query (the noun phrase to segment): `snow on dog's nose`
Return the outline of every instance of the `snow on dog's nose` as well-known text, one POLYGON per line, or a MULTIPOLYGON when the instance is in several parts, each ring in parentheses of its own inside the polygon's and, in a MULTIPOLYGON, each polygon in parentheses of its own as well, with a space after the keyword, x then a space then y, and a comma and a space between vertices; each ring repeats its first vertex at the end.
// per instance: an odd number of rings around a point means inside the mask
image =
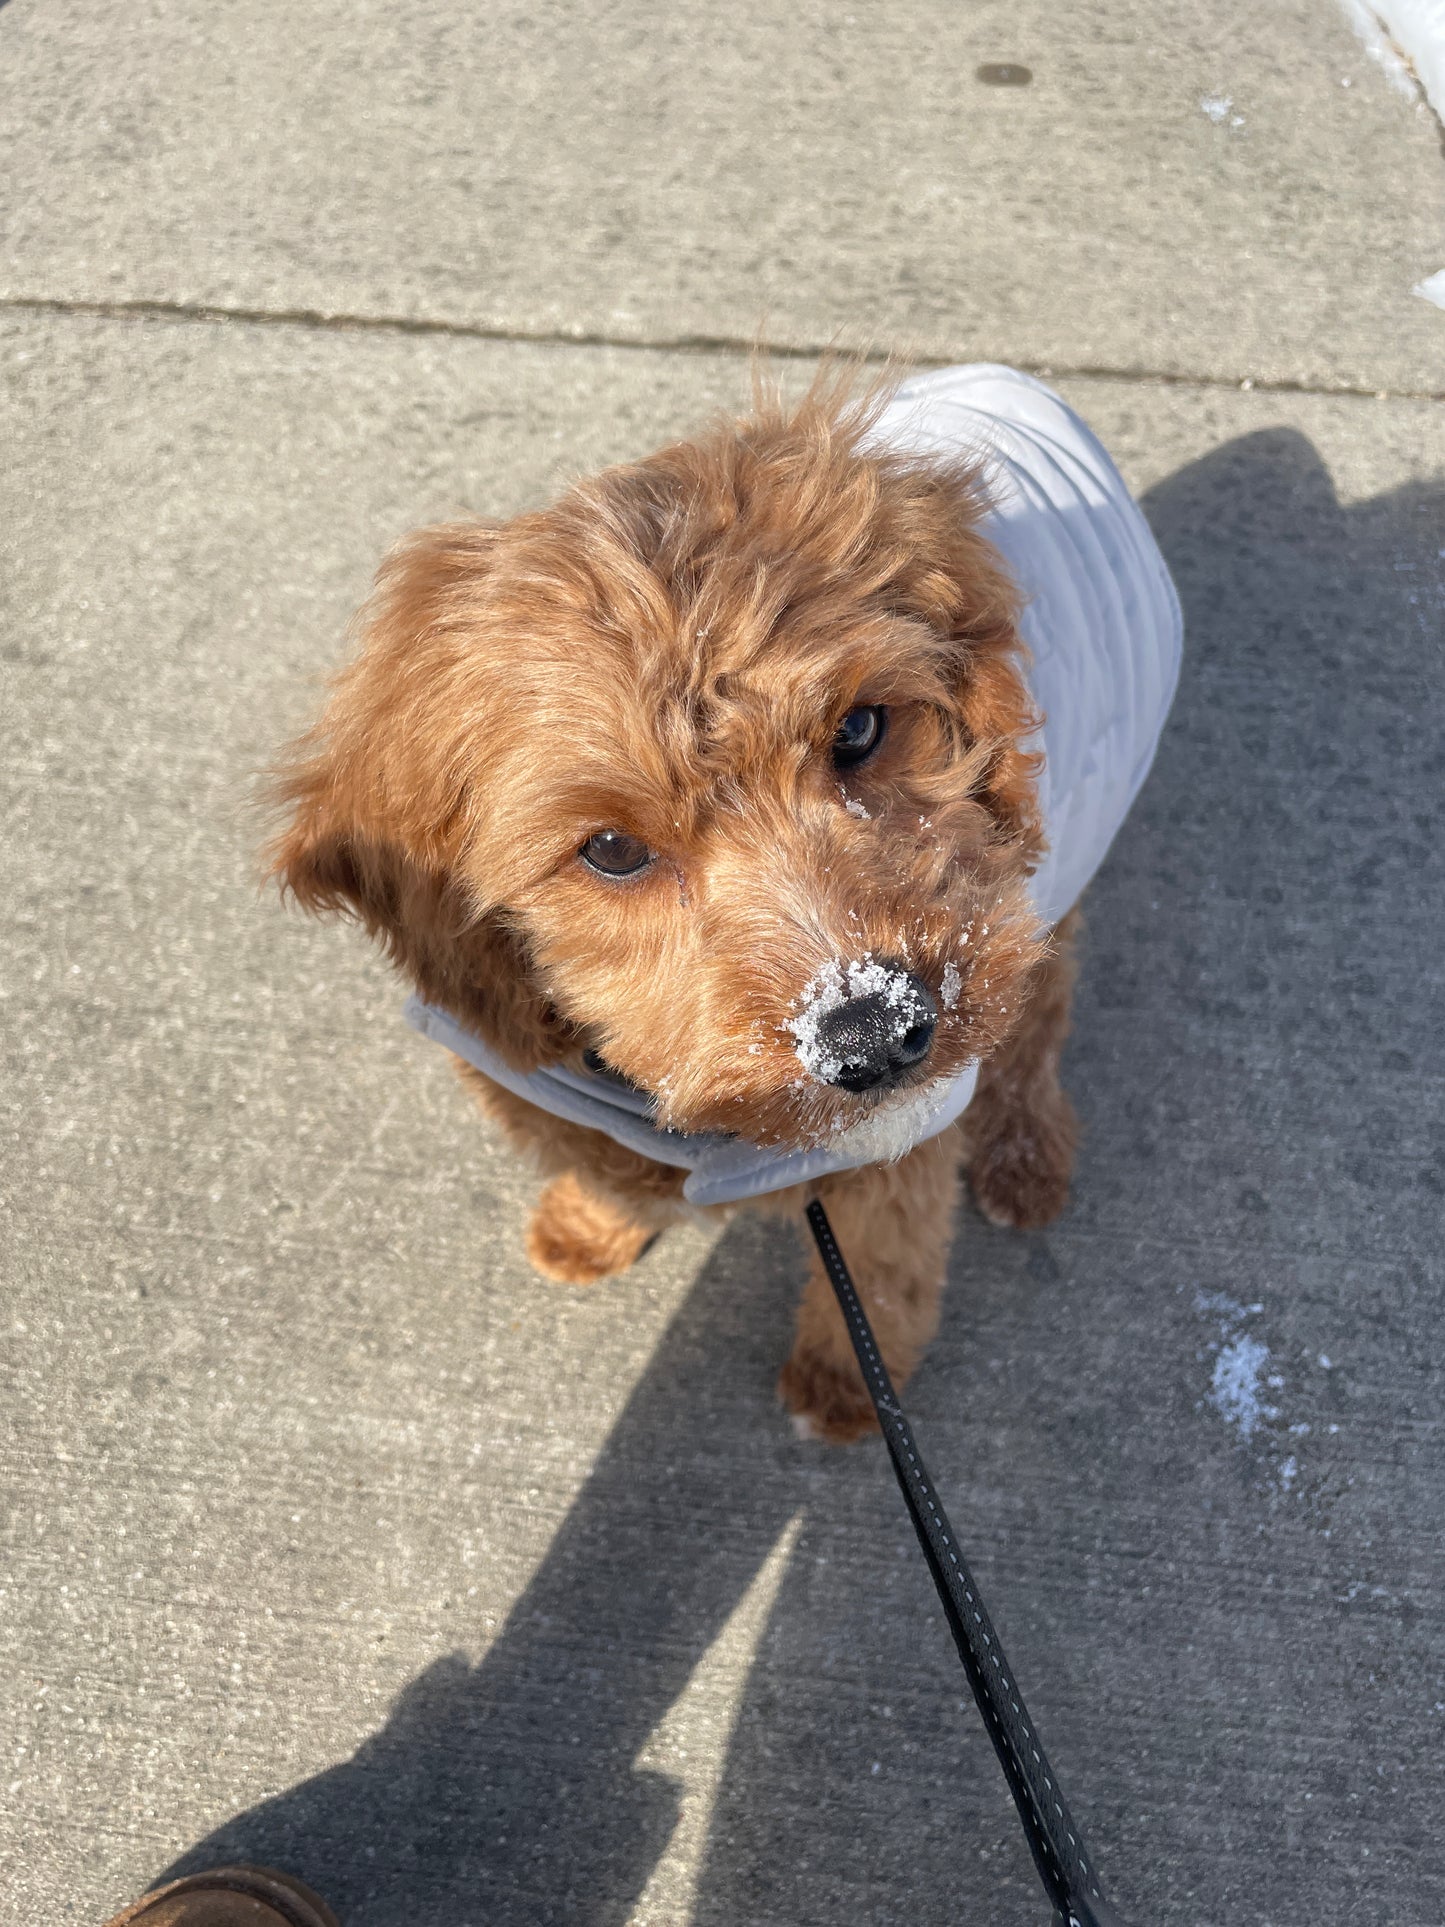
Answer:
POLYGON ((938 1015, 936 1003, 926 984, 898 964, 869 957, 846 966, 836 959, 823 967, 805 990, 800 1014, 785 1026, 794 1036, 796 1052, 805 1069, 818 1080, 854 1092, 887 1090, 929 1055, 938 1015))

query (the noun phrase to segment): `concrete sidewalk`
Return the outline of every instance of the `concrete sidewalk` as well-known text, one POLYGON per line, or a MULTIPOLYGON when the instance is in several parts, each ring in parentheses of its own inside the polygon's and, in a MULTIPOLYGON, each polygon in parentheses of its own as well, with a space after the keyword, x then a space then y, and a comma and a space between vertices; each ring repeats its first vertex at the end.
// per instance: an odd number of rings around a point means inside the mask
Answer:
POLYGON ((350 1927, 1033 1922, 1045 1909, 879 1453, 800 1447, 772 1401, 802 1258, 755 1225, 669 1236, 626 1279, 586 1294, 542 1285, 520 1252, 529 1182, 400 1018, 398 988, 351 932, 308 926, 254 891, 250 776, 306 715, 381 548, 412 523, 465 509, 509 513, 579 469, 644 449, 746 391, 741 341, 854 342, 1050 367, 1140 490, 1187 602, 1187 674, 1154 777, 1097 886, 1069 1080, 1088 1129, 1073 1208, 1041 1237, 961 1225, 943 1331, 909 1402, 1049 1744, 1126 1919, 1187 1927, 1445 1920, 1438 1817, 1445 1790, 1445 1394, 1442 1390, 1442 616, 1445 612, 1445 316, 1408 291, 1445 262, 1439 127, 1388 88, 1328 7, 1253 11, 975 9, 698 11, 147 5, 123 15, 13 0, 0 5, 6 168, 0 333, 0 732, 4 1398, 0 1453, 0 1916, 34 1926, 99 1920, 168 1869, 245 1855, 287 1865, 329 1893, 350 1927), (1031 88, 988 88, 976 65, 1025 62, 1031 88))

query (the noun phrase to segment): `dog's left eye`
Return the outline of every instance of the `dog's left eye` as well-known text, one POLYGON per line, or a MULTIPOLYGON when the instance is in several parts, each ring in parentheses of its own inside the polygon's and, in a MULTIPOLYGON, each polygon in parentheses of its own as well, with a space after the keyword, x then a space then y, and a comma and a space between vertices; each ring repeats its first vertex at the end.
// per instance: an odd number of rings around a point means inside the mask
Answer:
POLYGON ((832 754, 835 767, 844 768, 856 766, 868 758, 878 746, 884 734, 886 712, 882 706, 857 706, 846 713, 833 739, 832 754))
POLYGON ((638 874, 652 859, 652 852, 642 839, 624 832, 609 830, 591 835, 581 847, 580 854, 584 862, 595 871, 610 878, 638 874))

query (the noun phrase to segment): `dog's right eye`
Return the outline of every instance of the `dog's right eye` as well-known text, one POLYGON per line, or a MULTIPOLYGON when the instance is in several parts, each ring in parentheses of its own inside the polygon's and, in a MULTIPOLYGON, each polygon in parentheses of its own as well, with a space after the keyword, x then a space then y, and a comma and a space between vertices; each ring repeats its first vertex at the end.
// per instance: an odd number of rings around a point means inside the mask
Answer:
POLYGON ((835 768, 852 768, 868 759, 882 740, 886 723, 886 709, 877 705, 859 705, 848 711, 839 726, 832 745, 832 755, 835 768))
POLYGON ((652 861, 652 852, 640 838, 615 830, 608 830, 591 835, 581 847, 580 854, 584 862, 597 873, 610 877, 622 877, 637 874, 652 861))

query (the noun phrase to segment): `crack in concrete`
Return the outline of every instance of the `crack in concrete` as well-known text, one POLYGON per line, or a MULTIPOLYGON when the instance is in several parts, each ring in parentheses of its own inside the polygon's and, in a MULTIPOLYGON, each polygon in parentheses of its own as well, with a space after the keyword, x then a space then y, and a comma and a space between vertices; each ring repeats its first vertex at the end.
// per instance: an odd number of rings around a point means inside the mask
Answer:
MULTIPOLYGON (((295 328, 321 332, 408 335, 549 347, 604 348, 637 353, 714 354, 792 361, 817 360, 837 351, 836 343, 785 344, 722 334, 685 334, 654 339, 608 335, 599 331, 530 330, 420 316, 362 315, 304 308, 278 309, 158 300, 98 300, 35 296, 0 296, 0 314, 295 328)), ((1115 380, 1142 384, 1370 400, 1445 401, 1445 390, 1388 389, 1357 384, 1149 369, 1124 365, 1047 363, 1015 358, 1012 365, 1047 380, 1084 379, 1115 380)), ((916 354, 903 357, 882 349, 857 351, 844 358, 882 367, 895 358, 917 368, 949 366, 957 357, 916 354)))

